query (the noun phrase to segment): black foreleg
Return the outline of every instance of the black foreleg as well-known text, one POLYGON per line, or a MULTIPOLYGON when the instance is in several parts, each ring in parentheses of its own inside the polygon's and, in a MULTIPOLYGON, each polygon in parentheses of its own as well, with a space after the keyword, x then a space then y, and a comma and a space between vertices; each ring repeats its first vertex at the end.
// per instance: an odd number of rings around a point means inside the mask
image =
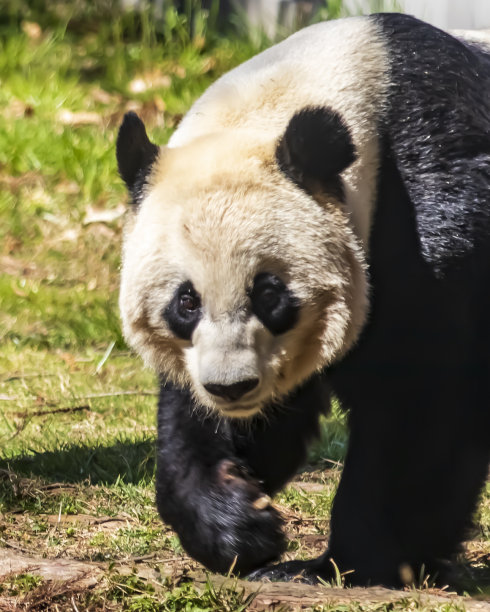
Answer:
POLYGON ((186 551, 212 571, 227 572, 235 561, 234 571, 245 573, 279 556, 285 547, 279 514, 271 505, 260 485, 252 476, 243 461, 235 452, 229 425, 226 421, 204 416, 194 405, 188 392, 167 384, 161 386, 158 421, 158 441, 156 485, 158 510, 163 519, 175 529, 186 551))
POLYGON ((215 416, 206 416, 193 403, 189 393, 168 384, 162 385, 159 404, 157 470, 157 506, 162 518, 174 528, 187 552, 213 571, 227 572, 235 561, 234 570, 246 573, 278 557, 285 548, 279 513, 272 507, 268 496, 282 487, 294 474, 306 457, 308 444, 317 433, 319 414, 328 407, 328 396, 321 380, 315 377, 285 400, 280 407, 270 408, 267 417, 258 417, 249 422, 220 419, 215 416))
POLYGON ((265 416, 257 418, 251 423, 232 422, 232 430, 235 448, 256 478, 260 480, 265 491, 269 494, 277 492, 294 476, 298 469, 306 461, 309 444, 319 433, 319 417, 321 413, 326 413, 330 405, 330 396, 328 386, 322 377, 314 376, 296 391, 283 399, 280 406, 267 408, 265 416))

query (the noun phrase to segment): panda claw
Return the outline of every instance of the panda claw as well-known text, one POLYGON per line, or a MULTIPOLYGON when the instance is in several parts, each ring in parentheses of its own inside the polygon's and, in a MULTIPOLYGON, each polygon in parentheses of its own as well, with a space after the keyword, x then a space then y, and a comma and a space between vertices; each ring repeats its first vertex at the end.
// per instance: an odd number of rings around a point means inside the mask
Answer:
POLYGON ((271 504, 271 500, 270 496, 266 495, 263 495, 257 499, 252 503, 252 507, 257 510, 263 510, 270 506, 271 504))
POLYGON ((230 460, 226 459, 221 462, 218 467, 218 479, 225 483, 229 483, 239 479, 243 480, 243 476, 240 472, 239 468, 235 463, 230 460))

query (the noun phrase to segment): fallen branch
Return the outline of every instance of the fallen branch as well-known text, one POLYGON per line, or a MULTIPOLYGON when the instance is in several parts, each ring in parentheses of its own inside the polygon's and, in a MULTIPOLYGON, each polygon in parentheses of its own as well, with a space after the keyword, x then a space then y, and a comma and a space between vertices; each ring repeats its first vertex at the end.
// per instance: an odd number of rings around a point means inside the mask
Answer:
MULTIPOLYGON (((350 588, 330 587, 292 582, 285 583, 253 582, 232 578, 207 574, 201 571, 191 571, 188 575, 198 589, 204 589, 210 582, 217 590, 222 588, 242 592, 246 596, 255 595, 248 609, 265 610, 280 608, 288 610, 302 610, 326 604, 331 606, 342 607, 357 603, 366 605, 385 604, 398 604, 406 609, 425 607, 431 609, 445 605, 459 606, 469 612, 490 612, 490 603, 441 591, 435 593, 422 590, 391 590, 380 587, 362 588, 358 587, 350 588)), ((114 566, 104 563, 82 562, 64 558, 50 559, 31 557, 12 551, 0 550, 0 578, 28 572, 40 576, 47 581, 65 581, 70 580, 73 587, 92 588, 97 585, 103 585, 104 576, 114 566)), ((141 579, 150 581, 157 591, 165 587, 161 580, 161 575, 174 570, 166 565, 169 559, 163 560, 157 571, 149 565, 134 565, 135 559, 130 559, 126 565, 118 565, 116 573, 124 575, 135 575, 141 579)))
POLYGON ((52 559, 46 559, 38 557, 22 555, 15 552, 0 549, 0 581, 7 576, 29 573, 40 576, 45 580, 58 582, 68 580, 73 581, 73 586, 80 588, 92 588, 101 580, 104 570, 94 563, 87 563, 64 558, 52 559))
POLYGON ((371 587, 367 588, 355 587, 350 588, 330 587, 319 585, 310 585, 297 582, 250 582, 238 579, 215 575, 206 575, 202 572, 191 572, 190 576, 196 584, 205 586, 208 581, 212 583, 215 588, 228 587, 234 590, 243 590, 244 596, 256 594, 249 609, 266 610, 279 608, 289 610, 302 610, 326 604, 332 606, 344 606, 359 603, 366 605, 393 604, 397 602, 406 606, 406 609, 414 609, 412 601, 420 607, 426 606, 431 609, 446 604, 459 605, 468 612, 490 612, 490 603, 440 591, 436 594, 413 589, 405 591, 387 589, 383 587, 371 587))

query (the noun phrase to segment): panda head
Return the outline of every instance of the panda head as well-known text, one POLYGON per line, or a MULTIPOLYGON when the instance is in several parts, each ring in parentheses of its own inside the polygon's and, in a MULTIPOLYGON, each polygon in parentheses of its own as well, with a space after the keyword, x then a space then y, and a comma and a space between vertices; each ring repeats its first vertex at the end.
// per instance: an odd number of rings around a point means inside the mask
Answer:
POLYGON ((356 340, 365 318, 367 287, 363 254, 350 226, 342 200, 341 172, 356 159, 349 132, 338 115, 328 109, 308 108, 293 115, 281 137, 271 143, 260 133, 239 129, 204 135, 181 147, 159 149, 149 141, 143 124, 135 114, 127 114, 119 131, 117 146, 118 167, 134 202, 125 233, 120 298, 120 306, 125 336, 138 353, 164 378, 190 389, 198 404, 230 417, 248 418, 278 401, 310 376, 341 357, 356 340))

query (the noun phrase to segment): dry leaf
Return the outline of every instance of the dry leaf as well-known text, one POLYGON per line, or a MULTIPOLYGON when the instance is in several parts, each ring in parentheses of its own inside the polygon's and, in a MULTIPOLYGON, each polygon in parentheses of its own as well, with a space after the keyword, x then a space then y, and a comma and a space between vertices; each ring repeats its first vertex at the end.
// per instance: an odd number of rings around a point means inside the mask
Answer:
POLYGON ((28 293, 19 288, 19 287, 12 283, 11 287, 13 292, 17 297, 24 298, 28 297, 28 293))
POLYGON ((5 118, 11 118, 15 119, 24 118, 28 118, 33 116, 35 111, 34 107, 31 106, 16 98, 13 98, 9 103, 3 110, 5 118))
POLYGON ((178 66, 175 66, 173 71, 176 76, 182 79, 186 78, 186 68, 180 65, 176 65, 178 66))
POLYGON ((106 91, 100 88, 94 88, 91 92, 91 96, 93 100, 104 105, 108 105, 118 100, 119 98, 118 96, 112 95, 106 91))
POLYGON ((61 352, 57 354, 59 355, 59 357, 63 360, 70 370, 74 370, 78 367, 76 363, 76 357, 72 354, 68 352, 61 352))
POLYGON ((36 265, 31 262, 27 262, 16 259, 7 255, 2 255, 4 256, 0 256, 0 271, 5 274, 12 276, 25 276, 31 273, 36 270, 36 265))
POLYGON ((114 230, 107 225, 100 223, 94 223, 89 226, 88 229, 91 235, 97 238, 102 240, 104 239, 108 241, 114 240, 116 234, 114 230))
POLYGON ((80 193, 80 186, 74 181, 64 180, 57 184, 55 188, 55 192, 66 195, 74 195, 80 193))
POLYGON ((82 224, 87 225, 93 223, 110 223, 116 220, 122 216, 125 212, 126 208, 124 204, 119 203, 116 208, 108 209, 103 209, 97 208, 90 206, 87 207, 85 217, 82 224))
POLYGON ((209 57, 205 59, 204 60, 201 67, 201 73, 204 74, 210 71, 215 68, 216 64, 217 63, 215 58, 213 57, 209 57))
POLYGON ((52 198, 48 191, 44 189, 44 187, 40 185, 36 185, 33 189, 26 190, 29 196, 31 201, 44 205, 48 205, 52 202, 52 198))
POLYGON ((65 230, 59 237, 60 242, 61 241, 76 242, 79 238, 80 233, 78 229, 72 228, 65 230))
POLYGON ((32 40, 37 40, 41 37, 42 33, 41 28, 38 23, 34 22, 27 21, 23 21, 21 25, 22 31, 32 40))
POLYGON ((64 125, 76 126, 91 125, 101 124, 102 118, 98 113, 94 112, 85 111, 73 112, 62 108, 57 115, 57 120, 64 125))
POLYGON ((170 76, 166 74, 162 74, 157 72, 146 73, 132 80, 129 84, 128 89, 132 94, 142 93, 150 89, 166 88, 170 87, 172 81, 170 76))
POLYGON ((161 113, 163 113, 164 112, 166 107, 164 102, 163 99, 157 96, 156 95, 153 99, 153 102, 157 110, 161 113))

